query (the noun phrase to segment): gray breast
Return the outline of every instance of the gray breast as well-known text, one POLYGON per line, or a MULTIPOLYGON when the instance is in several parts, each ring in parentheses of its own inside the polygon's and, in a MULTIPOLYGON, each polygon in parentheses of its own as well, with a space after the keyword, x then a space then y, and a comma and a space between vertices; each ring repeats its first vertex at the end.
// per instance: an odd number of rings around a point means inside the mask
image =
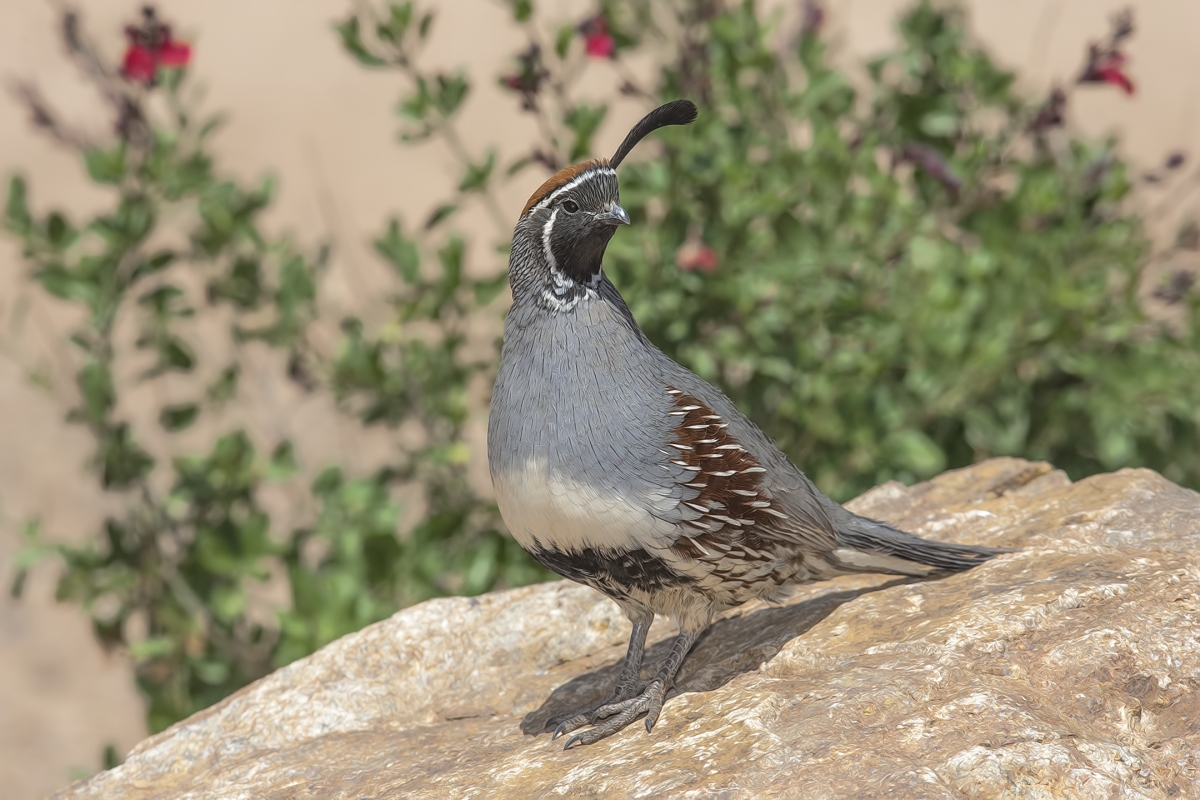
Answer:
POLYGON ((681 470, 670 463, 671 397, 665 393, 656 352, 613 304, 592 293, 569 312, 554 313, 532 306, 513 307, 506 323, 503 357, 493 394, 489 424, 489 463, 501 510, 514 536, 526 547, 556 545, 565 550, 586 546, 616 548, 639 542, 669 541, 676 534, 668 516, 679 504, 681 470))

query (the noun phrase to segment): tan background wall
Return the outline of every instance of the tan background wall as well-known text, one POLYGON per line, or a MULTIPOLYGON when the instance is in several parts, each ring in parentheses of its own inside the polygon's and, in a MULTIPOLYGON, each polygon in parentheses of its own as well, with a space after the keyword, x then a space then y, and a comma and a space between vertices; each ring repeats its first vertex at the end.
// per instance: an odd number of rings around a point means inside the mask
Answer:
MULTIPOLYGON (((367 243, 392 213, 419 220, 448 187, 455 170, 451 157, 437 145, 414 149, 396 146, 394 108, 402 87, 392 75, 363 71, 341 54, 329 27, 351 0, 175 0, 158 4, 162 17, 174 22, 178 37, 195 44, 194 74, 210 90, 205 108, 228 112, 229 123, 215 141, 220 167, 246 180, 271 171, 282 185, 268 222, 274 230, 291 230, 304 245, 331 238, 337 247, 330 283, 336 302, 354 307, 379 272, 367 243)), ((141 707, 126 663, 99 653, 81 612, 53 604, 53 575, 43 570, 18 605, 6 595, 22 522, 39 517, 49 537, 77 541, 95 527, 109 503, 81 470, 90 442, 82 431, 64 426, 63 386, 71 373, 69 351, 59 345, 71 314, 28 286, 13 242, 0 238, 0 584, 0 794, 18 800, 39 796, 68 782, 74 770, 95 770, 103 743, 114 742, 122 753, 144 735, 141 707), (43 369, 61 388, 57 394, 38 389, 26 378, 30 369, 43 369), (30 311, 16 326, 14 309, 25 302, 30 311)), ((1075 93, 1070 123, 1090 134, 1121 133, 1128 156, 1149 167, 1173 150, 1199 154, 1200 0, 1145 0, 1134 3, 1138 31, 1128 49, 1138 92, 1132 99, 1106 87, 1075 93)), ((1107 0, 975 0, 972 26, 1003 63, 1019 70, 1022 82, 1036 92, 1077 73, 1087 39, 1102 37, 1114 10, 1126 4, 1107 0)), ((499 0, 443 0, 430 62, 470 68, 478 79, 460 131, 475 153, 494 142, 513 154, 534 130, 492 80, 520 45, 499 0)), ((99 132, 106 123, 104 112, 60 50, 54 6, 44 0, 0 0, 0 82, 31 78, 74 125, 99 132)), ((17 102, 0 94, 0 176, 18 170, 28 177, 37 209, 55 206, 79 215, 102 206, 106 198, 88 185, 72 155, 33 132, 17 102)), ((843 58, 853 61, 886 48, 900 0, 848 0, 829 4, 829 33, 843 44, 843 58)), ((265 372, 253 391, 270 401, 247 419, 265 430, 302 431, 306 419, 324 418, 326 409, 265 372)), ((129 0, 82 1, 87 28, 116 61, 122 51, 121 28, 135 16, 138 4, 129 0)), ((367 458, 338 444, 339 431, 316 431, 305 443, 309 456, 367 458)), ((602 130, 598 140, 609 148, 642 109, 625 101, 602 130)), ((605 64, 593 64, 584 89, 602 95, 613 82, 605 64)), ((583 17, 588 5, 559 0, 546 9, 554 20, 583 17)), ((535 181, 531 173, 504 192, 513 216, 535 181)), ((504 266, 478 257, 472 267, 482 273, 504 266)), ((483 215, 467 218, 488 226, 483 215)))

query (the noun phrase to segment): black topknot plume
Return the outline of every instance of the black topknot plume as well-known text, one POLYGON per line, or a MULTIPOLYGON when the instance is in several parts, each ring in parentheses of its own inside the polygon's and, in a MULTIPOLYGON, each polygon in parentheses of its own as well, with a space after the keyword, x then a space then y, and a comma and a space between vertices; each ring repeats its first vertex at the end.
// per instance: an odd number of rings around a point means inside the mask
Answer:
POLYGON ((609 161, 609 166, 615 169, 638 143, 646 136, 657 129, 668 126, 689 124, 697 118, 698 110, 691 100, 681 99, 666 103, 648 114, 632 128, 609 161))

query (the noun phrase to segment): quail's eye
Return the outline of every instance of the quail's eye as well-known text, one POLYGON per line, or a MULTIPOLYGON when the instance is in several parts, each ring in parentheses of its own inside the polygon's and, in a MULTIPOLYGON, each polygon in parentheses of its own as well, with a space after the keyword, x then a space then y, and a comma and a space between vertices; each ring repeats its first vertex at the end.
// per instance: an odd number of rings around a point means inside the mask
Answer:
POLYGON ((573 200, 568 199, 563 202, 562 208, 569 214, 573 214, 579 211, 579 205, 573 200))

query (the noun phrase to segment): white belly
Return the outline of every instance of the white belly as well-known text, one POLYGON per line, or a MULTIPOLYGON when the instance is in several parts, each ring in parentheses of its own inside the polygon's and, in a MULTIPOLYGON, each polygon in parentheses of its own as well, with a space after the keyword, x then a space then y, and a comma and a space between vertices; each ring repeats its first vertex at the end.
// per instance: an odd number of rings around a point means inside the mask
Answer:
POLYGON ((655 549, 671 544, 675 533, 674 526, 651 515, 645 502, 606 487, 583 483, 559 473, 550 473, 544 456, 529 459, 522 467, 492 476, 498 505, 506 524, 516 540, 527 550, 550 549, 566 552, 590 548, 622 551, 637 548, 655 549))

